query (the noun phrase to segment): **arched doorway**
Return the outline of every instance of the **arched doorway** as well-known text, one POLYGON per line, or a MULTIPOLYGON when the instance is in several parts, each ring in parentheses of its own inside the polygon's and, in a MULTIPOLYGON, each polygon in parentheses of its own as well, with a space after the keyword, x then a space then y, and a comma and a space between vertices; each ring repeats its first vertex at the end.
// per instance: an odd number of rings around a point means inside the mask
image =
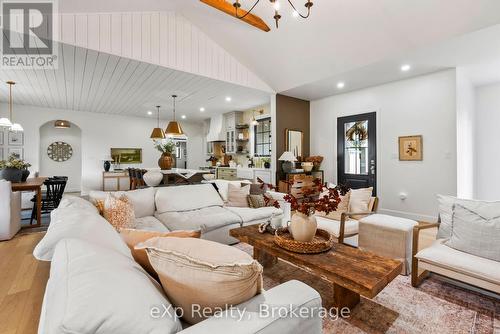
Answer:
POLYGON ((40 175, 49 176, 68 176, 68 182, 66 188, 66 192, 81 192, 82 161, 81 146, 81 129, 75 124, 70 122, 70 128, 56 128, 54 125, 55 120, 43 124, 40 128, 40 175), (72 154, 69 159, 62 161, 50 157, 48 153, 49 146, 57 142, 61 142, 70 145, 72 154))

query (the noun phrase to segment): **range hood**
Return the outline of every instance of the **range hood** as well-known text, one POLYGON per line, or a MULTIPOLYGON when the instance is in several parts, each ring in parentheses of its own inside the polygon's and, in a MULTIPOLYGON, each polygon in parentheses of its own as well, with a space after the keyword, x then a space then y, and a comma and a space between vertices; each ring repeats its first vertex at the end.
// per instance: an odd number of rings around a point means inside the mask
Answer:
POLYGON ((223 127, 223 115, 219 115, 211 117, 210 122, 209 132, 207 136, 207 142, 216 142, 225 141, 225 135, 223 127))

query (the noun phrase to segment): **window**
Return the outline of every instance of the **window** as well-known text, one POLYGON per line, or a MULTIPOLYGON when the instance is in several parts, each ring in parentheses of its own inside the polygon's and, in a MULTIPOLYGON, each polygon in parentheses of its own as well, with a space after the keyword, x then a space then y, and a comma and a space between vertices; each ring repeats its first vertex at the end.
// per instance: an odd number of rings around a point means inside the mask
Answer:
POLYGON ((266 118, 264 119, 257 120, 258 124, 254 126, 254 134, 255 152, 255 156, 260 157, 271 157, 271 118, 266 118))

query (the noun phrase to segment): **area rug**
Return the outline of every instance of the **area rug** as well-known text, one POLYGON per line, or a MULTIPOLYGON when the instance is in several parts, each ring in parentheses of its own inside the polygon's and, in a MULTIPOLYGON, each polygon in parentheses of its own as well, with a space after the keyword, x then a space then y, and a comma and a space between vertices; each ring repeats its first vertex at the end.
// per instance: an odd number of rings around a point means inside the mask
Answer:
MULTIPOLYGON (((323 322, 323 333, 344 333, 348 334, 369 333, 409 333, 442 334, 475 333, 500 334, 500 300, 456 286, 443 280, 436 276, 432 276, 421 284, 418 289, 411 287, 410 276, 404 276, 400 275, 372 300, 362 297, 360 304, 353 309, 350 318, 344 319, 325 318, 323 322)), ((293 279, 301 281, 315 288, 324 299, 332 294, 332 287, 327 281, 323 281, 291 264, 280 260, 277 264, 264 270, 264 288, 269 289, 282 283, 293 279)), ((252 255, 252 247, 242 242, 234 246, 252 255)))

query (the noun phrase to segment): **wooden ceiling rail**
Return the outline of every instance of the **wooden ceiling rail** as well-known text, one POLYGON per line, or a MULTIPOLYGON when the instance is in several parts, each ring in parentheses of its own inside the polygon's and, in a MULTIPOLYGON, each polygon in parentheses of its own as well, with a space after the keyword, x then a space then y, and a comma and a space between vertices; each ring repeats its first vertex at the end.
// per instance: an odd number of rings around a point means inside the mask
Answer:
MULTIPOLYGON (((225 0, 200 0, 200 1, 229 15, 247 23, 263 31, 267 32, 271 31, 269 27, 260 17, 250 13, 244 17, 240 19, 236 16, 235 8, 232 3, 225 0)), ((238 11, 240 16, 247 14, 247 11, 240 8, 238 11)))

